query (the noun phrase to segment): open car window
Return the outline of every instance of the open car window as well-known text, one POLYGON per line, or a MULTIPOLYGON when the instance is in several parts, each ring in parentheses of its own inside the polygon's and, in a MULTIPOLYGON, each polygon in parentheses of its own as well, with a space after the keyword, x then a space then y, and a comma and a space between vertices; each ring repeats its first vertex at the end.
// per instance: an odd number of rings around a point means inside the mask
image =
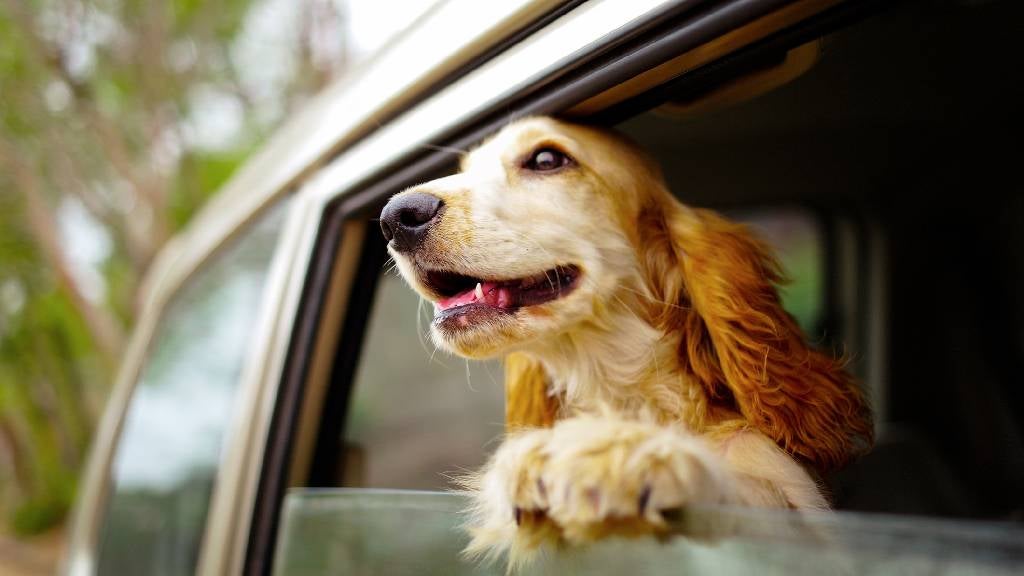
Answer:
MULTIPOLYGON (((501 361, 470 361, 437 348, 430 338, 429 327, 433 314, 432 304, 420 298, 385 261, 380 269, 356 372, 342 442, 344 459, 333 485, 376 488, 438 490, 453 486, 453 480, 481 466, 504 432, 504 376, 501 361)), ((764 240, 773 246, 790 278, 783 292, 784 305, 809 334, 824 334, 824 240, 816 214, 798 207, 739 211, 731 216, 747 224, 764 240)), ((369 242, 381 242, 372 229, 369 242)))
POLYGON ((347 455, 343 484, 350 486, 439 490, 451 485, 452 478, 484 464, 485 447, 503 433, 504 407, 502 366, 497 362, 468 362, 435 348, 428 331, 433 305, 421 300, 397 274, 382 271, 367 328, 361 360, 355 376, 344 441, 347 455))
MULTIPOLYGON (((542 558, 534 573, 696 573, 747 574, 1013 573, 1024 560, 1022 528, 1006 521, 1021 514, 1019 450, 1021 414, 1014 367, 1020 364, 1019 249, 1019 230, 1024 204, 1002 195, 999 183, 1008 173, 1007 149, 991 144, 1015 106, 1008 78, 993 57, 1012 45, 1007 2, 904 2, 843 27, 830 25, 823 39, 803 32, 787 49, 800 51, 800 63, 780 82, 756 82, 754 91, 714 75, 728 66, 701 70, 715 85, 657 86, 658 102, 639 97, 636 110, 625 104, 600 119, 626 133, 662 163, 670 189, 686 204, 713 208, 745 221, 776 248, 791 280, 782 297, 813 343, 843 354, 867 388, 876 412, 878 439, 876 450, 841 474, 823 479, 839 512, 819 515, 767 510, 695 509, 684 514, 677 539, 603 542, 589 549, 542 558), (955 207, 938 203, 939 193, 959 194, 955 207), (726 94, 715 106, 708 106, 707 95, 726 94)), ((429 312, 396 276, 379 278, 359 362, 349 388, 344 437, 346 455, 330 488, 293 488, 285 500, 275 554, 276 574, 375 573, 503 574, 504 566, 486 567, 459 559, 465 540, 458 513, 465 504, 462 495, 366 490, 370 488, 444 488, 450 476, 479 466, 501 435, 501 370, 495 365, 465 365, 465 360, 435 355, 425 332, 429 312)), ((754 72, 789 59, 788 52, 753 61, 754 72)))

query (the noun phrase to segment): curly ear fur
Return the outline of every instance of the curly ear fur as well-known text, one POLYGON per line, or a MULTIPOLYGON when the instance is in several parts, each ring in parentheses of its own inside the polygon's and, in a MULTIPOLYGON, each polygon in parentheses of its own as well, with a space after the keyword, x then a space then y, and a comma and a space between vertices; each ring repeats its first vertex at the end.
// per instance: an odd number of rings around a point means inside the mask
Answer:
POLYGON ((546 375, 540 363, 520 353, 513 353, 506 356, 504 361, 506 409, 506 428, 510 430, 521 428, 550 428, 555 421, 558 405, 557 399, 549 395, 546 375))
POLYGON ((751 236, 747 229, 710 211, 690 209, 669 198, 642 212, 640 224, 642 261, 649 286, 657 301, 651 315, 660 329, 682 333, 679 354, 681 369, 699 382, 713 401, 734 405, 749 423, 777 442, 784 449, 823 470, 839 467, 871 445, 873 434, 868 406, 854 379, 845 371, 843 362, 810 348, 794 319, 782 308, 775 285, 783 279, 780 269, 767 246, 751 236))

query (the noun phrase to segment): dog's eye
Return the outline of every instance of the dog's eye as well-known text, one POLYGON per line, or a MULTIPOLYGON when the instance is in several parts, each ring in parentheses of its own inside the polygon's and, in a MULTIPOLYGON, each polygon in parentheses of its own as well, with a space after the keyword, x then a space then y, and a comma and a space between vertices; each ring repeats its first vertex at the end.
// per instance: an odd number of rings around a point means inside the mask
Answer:
POLYGON ((534 152, 524 164, 524 168, 533 171, 542 172, 555 170, 571 163, 573 161, 567 155, 560 151, 552 148, 541 148, 534 152))

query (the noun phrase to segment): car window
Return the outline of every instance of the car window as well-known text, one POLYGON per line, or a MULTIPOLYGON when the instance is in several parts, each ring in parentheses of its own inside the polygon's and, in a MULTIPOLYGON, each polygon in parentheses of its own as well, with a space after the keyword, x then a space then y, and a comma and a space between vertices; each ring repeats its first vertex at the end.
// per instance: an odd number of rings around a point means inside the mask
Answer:
POLYGON ((227 431, 231 423, 239 378, 259 315, 264 286, 285 212, 279 205, 258 220, 186 282, 164 310, 128 407, 112 466, 112 484, 99 542, 98 575, 146 574, 156 576, 193 574, 196 565, 210 497, 227 431))
MULTIPOLYGON (((451 476, 479 467, 484 461, 487 446, 503 432, 503 373, 499 362, 471 362, 436 349, 430 339, 429 326, 433 312, 430 303, 421 300, 396 273, 383 273, 378 285, 367 328, 362 357, 355 376, 345 440, 349 454, 345 484, 351 486, 421 489, 441 489, 451 485, 451 476)), ((372 237, 370 242, 384 242, 380 237, 372 237)))
MULTIPOLYGON (((613 538, 554 554, 541 554, 521 573, 535 575, 611 575, 634 574, 675 576, 683 574, 746 575, 812 575, 969 574, 987 576, 1018 574, 1024 558, 1024 530, 1012 523, 987 524, 918 518, 908 519, 853 513, 800 512, 749 508, 691 507, 673 525, 674 537, 633 539, 613 538)), ((318 576, 328 574, 387 574, 391 576, 430 574, 499 576, 506 573, 503 563, 472 562, 459 555, 468 540, 461 512, 469 504, 461 494, 348 490, 329 491, 294 491, 285 498, 282 539, 277 551, 273 574, 280 576, 318 576)))

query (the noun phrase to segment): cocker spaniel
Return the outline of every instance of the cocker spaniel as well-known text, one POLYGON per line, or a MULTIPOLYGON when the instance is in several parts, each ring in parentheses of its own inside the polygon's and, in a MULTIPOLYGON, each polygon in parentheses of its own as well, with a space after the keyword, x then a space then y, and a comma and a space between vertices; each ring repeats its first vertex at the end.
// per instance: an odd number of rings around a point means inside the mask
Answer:
POLYGON ((496 556, 507 550, 513 563, 549 538, 579 544, 610 534, 649 534, 667 530, 665 512, 696 502, 823 510, 829 506, 815 473, 839 467, 872 443, 872 429, 865 399, 841 362, 808 346, 795 321, 782 309, 776 287, 782 275, 768 248, 745 228, 710 211, 685 207, 670 194, 656 164, 635 146, 613 132, 542 118, 528 118, 511 124, 463 158, 459 173, 416 186, 393 197, 381 213, 381 226, 399 271, 417 292, 435 304, 431 332, 437 346, 468 358, 505 357, 507 437, 471 483, 474 497, 469 554, 496 556))

